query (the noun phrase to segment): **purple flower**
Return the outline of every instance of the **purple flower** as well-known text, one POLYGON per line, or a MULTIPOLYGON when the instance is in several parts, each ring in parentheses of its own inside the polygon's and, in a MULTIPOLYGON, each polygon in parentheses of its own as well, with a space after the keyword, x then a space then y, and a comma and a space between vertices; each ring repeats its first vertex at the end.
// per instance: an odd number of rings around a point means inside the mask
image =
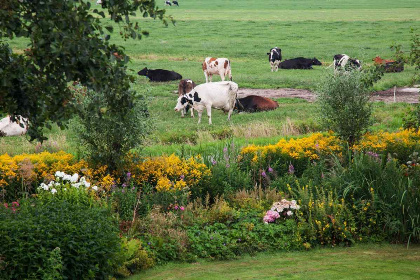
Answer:
POLYGON ((131 178, 131 173, 129 171, 126 175, 128 180, 129 179, 131 178))
POLYGON ((225 153, 227 152, 227 148, 226 146, 223 150, 224 154, 225 153))
POLYGON ((181 180, 184 180, 185 176, 182 174, 180 177, 181 180))
POLYGON ((132 188, 133 192, 135 189, 134 185, 132 188))
POLYGON ((273 171, 273 170, 269 165, 268 172, 272 173, 273 171))
POLYGON ((266 175, 265 171, 262 171, 261 175, 264 177, 266 177, 266 175))
POLYGON ((231 166, 228 164, 226 164, 226 168, 229 168, 231 166))
POLYGON ((217 164, 217 160, 216 162, 213 158, 211 161, 212 165, 216 165, 217 164))
POLYGON ((152 243, 150 242, 146 243, 149 245, 152 243))
POLYGON ((288 173, 290 174, 294 174, 295 170, 294 166, 291 164, 289 164, 289 168, 288 173))
POLYGON ((124 182, 122 185, 123 189, 124 188, 127 186, 124 182))

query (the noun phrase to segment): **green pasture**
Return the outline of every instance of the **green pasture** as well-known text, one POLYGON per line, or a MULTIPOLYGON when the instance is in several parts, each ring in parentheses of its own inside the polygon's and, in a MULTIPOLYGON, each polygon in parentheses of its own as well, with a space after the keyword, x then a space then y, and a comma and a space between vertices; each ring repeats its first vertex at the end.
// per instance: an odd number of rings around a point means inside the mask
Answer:
MULTIPOLYGON (((138 21, 142 29, 149 31, 150 35, 139 40, 123 40, 118 34, 121 28, 115 24, 111 39, 113 43, 124 46, 126 54, 130 56, 129 70, 136 78, 133 88, 148 99, 154 131, 148 139, 144 150, 145 154, 155 154, 175 152, 185 148, 195 150, 208 145, 216 145, 228 138, 242 144, 253 142, 262 143, 277 141, 281 137, 309 133, 319 130, 316 105, 300 99, 277 99, 281 107, 275 111, 250 114, 234 114, 231 123, 226 122, 227 115, 217 110, 212 111, 213 126, 208 125, 207 114, 203 114, 202 124, 197 125, 197 116, 194 120, 188 116, 181 120, 179 113, 174 112, 177 96, 174 92, 179 82, 151 83, 147 78, 137 76, 137 71, 145 67, 166 69, 178 72, 185 78, 191 78, 198 84, 206 82, 200 65, 206 56, 226 57, 231 60, 233 79, 242 88, 298 88, 315 90, 317 83, 328 71, 334 54, 343 53, 360 59, 366 65, 372 64, 372 58, 378 55, 384 58, 392 58, 391 44, 401 44, 404 51, 408 52, 410 48, 411 28, 420 30, 420 2, 415 0, 394 1, 390 0, 344 0, 299 1, 249 0, 236 1, 222 0, 209 1, 199 0, 181 0, 179 7, 164 7, 163 0, 158 2, 177 23, 166 27, 158 20, 144 18, 139 14, 132 19, 138 21), (315 57, 323 62, 323 66, 315 66, 313 70, 282 70, 271 72, 266 53, 274 46, 280 47, 284 59, 299 57, 315 57)), ((395 130, 401 127, 404 111, 411 105, 375 103, 373 129, 395 130)), ((375 90, 382 90, 397 86, 409 85, 414 72, 414 67, 408 66, 403 73, 387 73, 375 86, 375 90)), ((63 131, 54 128, 49 139, 60 147, 77 155, 79 149, 71 130, 63 131)), ((35 150, 35 144, 28 144, 24 139, 1 139, 0 153, 16 153, 35 150)), ((13 40, 10 44, 16 51, 23 51, 27 44, 21 40, 13 40)), ((96 1, 92 1, 93 8, 100 8, 96 1)), ((215 76, 213 81, 220 81, 219 77, 215 76)), ((103 24, 111 24, 106 19, 103 24)))
POLYGON ((238 260, 219 262, 213 262, 203 261, 191 264, 177 264, 173 263, 157 267, 129 278, 130 280, 175 279, 280 279, 288 278, 293 279, 391 279, 416 279, 420 277, 419 263, 420 253, 419 247, 412 247, 408 249, 400 245, 360 245, 350 248, 336 248, 312 250, 308 252, 266 253, 251 257, 245 257, 238 260))

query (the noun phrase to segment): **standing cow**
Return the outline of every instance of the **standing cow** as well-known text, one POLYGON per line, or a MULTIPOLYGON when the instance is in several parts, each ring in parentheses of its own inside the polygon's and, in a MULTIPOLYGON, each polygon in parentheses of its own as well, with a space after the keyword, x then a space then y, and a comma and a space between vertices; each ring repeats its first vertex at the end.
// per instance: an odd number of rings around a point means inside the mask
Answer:
POLYGON ((273 48, 272 48, 269 53, 266 54, 269 55, 269 60, 271 68, 271 72, 273 72, 275 69, 276 73, 278 71, 278 67, 282 59, 281 51, 282 50, 277 47, 273 48))
POLYGON ((238 86, 235 82, 227 81, 225 82, 206 83, 197 86, 190 92, 179 97, 176 107, 174 108, 176 112, 177 111, 183 110, 188 104, 192 106, 198 113, 199 118, 198 123, 202 122, 201 121, 202 113, 205 108, 209 119, 209 124, 212 124, 211 117, 211 108, 221 109, 225 112, 228 112, 228 120, 230 120, 231 115, 234 109, 237 96, 238 86))
MULTIPOLYGON (((192 91, 196 86, 196 85, 192 80, 188 79, 184 79, 180 81, 178 88, 178 96, 181 96, 187 93, 192 91)), ((181 112, 181 117, 185 117, 184 116, 188 111, 189 108, 191 108, 191 117, 194 117, 194 111, 192 107, 188 105, 181 112)))
POLYGON ((334 69, 335 71, 342 70, 347 70, 352 68, 355 69, 361 69, 361 62, 357 59, 350 58, 348 55, 344 54, 336 54, 338 55, 334 55, 333 60, 334 58, 334 69))
POLYGON ((232 81, 231 67, 230 62, 227 58, 220 58, 206 57, 204 63, 203 61, 202 67, 206 79, 206 83, 208 83, 210 78, 210 82, 212 82, 212 76, 215 75, 220 75, 222 81, 224 81, 226 76, 229 76, 230 81, 232 81))

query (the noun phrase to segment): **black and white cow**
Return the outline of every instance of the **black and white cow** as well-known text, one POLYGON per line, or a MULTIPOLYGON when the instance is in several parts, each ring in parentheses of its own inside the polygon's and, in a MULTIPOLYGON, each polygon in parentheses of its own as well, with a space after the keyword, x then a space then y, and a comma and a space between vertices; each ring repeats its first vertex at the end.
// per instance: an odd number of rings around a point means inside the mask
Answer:
POLYGON ((286 60, 280 63, 279 67, 282 69, 313 69, 312 67, 313 65, 317 65, 319 66, 323 64, 317 59, 315 57, 310 59, 301 57, 297 57, 292 59, 286 60))
POLYGON ((173 6, 172 5, 170 1, 165 1, 165 5, 169 6, 173 6))
POLYGON ((282 50, 277 47, 273 48, 272 48, 269 53, 266 54, 269 55, 269 62, 271 67, 271 71, 272 73, 275 69, 276 73, 278 70, 278 66, 280 63, 282 59, 281 51, 282 50))
POLYGON ((339 70, 359 69, 361 69, 361 62, 357 59, 350 58, 348 55, 344 54, 336 54, 338 55, 334 55, 333 60, 334 58, 334 70, 338 71, 339 70))
POLYGON ((172 1, 173 6, 174 5, 179 6, 179 5, 178 1, 172 1))
POLYGON ((138 72, 138 75, 145 76, 146 76, 151 80, 149 81, 158 82, 169 81, 182 79, 182 77, 180 74, 173 71, 166 70, 162 69, 157 69, 153 70, 146 67, 138 72))
POLYGON ((193 90, 188 93, 178 97, 178 101, 174 111, 182 111, 189 103, 198 113, 198 122, 200 124, 203 110, 206 109, 209 120, 209 124, 212 124, 211 117, 211 108, 220 109, 228 113, 228 120, 229 120, 234 109, 237 96, 238 86, 237 84, 231 81, 226 81, 222 82, 217 82, 201 84, 195 87, 193 90))
MULTIPOLYGON (((193 90, 196 86, 196 84, 190 79, 184 79, 180 81, 178 87, 178 96, 182 96, 187 93, 193 90)), ((181 117, 185 117, 184 116, 188 111, 191 107, 191 117, 194 117, 194 111, 192 107, 188 105, 187 105, 185 109, 181 111, 181 117)))

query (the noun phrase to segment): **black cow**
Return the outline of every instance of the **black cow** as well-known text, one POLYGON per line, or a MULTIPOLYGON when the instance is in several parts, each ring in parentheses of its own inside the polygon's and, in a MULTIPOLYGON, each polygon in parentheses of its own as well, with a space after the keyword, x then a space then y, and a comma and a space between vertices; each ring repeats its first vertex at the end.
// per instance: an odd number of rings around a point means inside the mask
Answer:
POLYGON ((165 1, 165 5, 167 5, 172 6, 172 5, 170 1, 165 1))
POLYGON ((173 6, 174 5, 179 6, 179 5, 178 1, 172 1, 173 6))
POLYGON ((355 69, 360 69, 361 67, 361 62, 357 59, 350 58, 348 55, 344 54, 336 54, 338 55, 334 55, 333 60, 334 58, 334 69, 337 70, 341 69, 344 70, 348 70, 352 68, 355 69))
POLYGON ((272 48, 269 53, 266 54, 269 55, 269 60, 271 68, 271 72, 273 72, 275 70, 277 73, 278 69, 278 64, 279 66, 281 59, 282 61, 281 51, 282 50, 277 47, 273 48, 272 48))
POLYGON ((145 76, 146 76, 151 80, 149 81, 158 82, 162 82, 167 81, 178 80, 183 79, 181 75, 173 71, 166 70, 160 69, 156 69, 154 70, 145 68, 138 72, 138 75, 145 76))
POLYGON ((313 69, 311 65, 322 65, 322 64, 318 59, 314 58, 310 59, 301 57, 297 57, 292 59, 286 60, 280 63, 279 67, 282 69, 313 69))
POLYGON ((264 111, 273 110, 279 107, 277 102, 265 97, 253 95, 251 95, 243 98, 239 98, 236 100, 235 107, 239 112, 253 112, 264 111))

